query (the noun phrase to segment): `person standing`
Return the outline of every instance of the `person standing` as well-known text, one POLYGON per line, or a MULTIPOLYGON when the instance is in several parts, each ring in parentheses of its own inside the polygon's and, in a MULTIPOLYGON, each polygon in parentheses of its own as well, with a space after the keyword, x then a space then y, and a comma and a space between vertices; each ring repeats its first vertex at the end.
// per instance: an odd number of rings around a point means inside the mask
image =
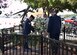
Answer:
POLYGON ((29 49, 28 42, 28 36, 32 30, 34 33, 34 29, 32 25, 31 26, 31 21, 34 20, 35 17, 32 15, 28 18, 27 18, 23 25, 23 29, 24 41, 24 50, 27 49, 29 49))
MULTIPOLYGON (((59 38, 61 27, 61 17, 57 15, 58 11, 54 9, 53 9, 50 11, 52 16, 49 17, 48 27, 47 31, 49 34, 50 38, 57 40, 59 40, 59 38)), ((56 43, 56 45, 57 46, 52 46, 52 55, 54 53, 56 55, 58 51, 58 45, 57 47, 58 43, 56 43)), ((54 43, 51 45, 55 44, 55 43, 54 43)), ((54 42, 56 41, 52 41, 54 42)))

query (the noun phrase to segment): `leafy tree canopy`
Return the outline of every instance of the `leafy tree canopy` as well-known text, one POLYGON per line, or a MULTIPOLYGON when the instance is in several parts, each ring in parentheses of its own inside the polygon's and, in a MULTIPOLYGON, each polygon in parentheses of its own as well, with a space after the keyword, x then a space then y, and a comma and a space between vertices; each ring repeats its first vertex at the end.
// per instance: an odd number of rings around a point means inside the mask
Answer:
POLYGON ((71 11, 76 12, 77 6, 77 0, 24 0, 24 2, 26 2, 29 6, 30 4, 32 8, 35 9, 42 7, 42 8, 46 8, 47 10, 48 11, 53 8, 55 8, 59 10, 60 11, 67 9, 71 11))

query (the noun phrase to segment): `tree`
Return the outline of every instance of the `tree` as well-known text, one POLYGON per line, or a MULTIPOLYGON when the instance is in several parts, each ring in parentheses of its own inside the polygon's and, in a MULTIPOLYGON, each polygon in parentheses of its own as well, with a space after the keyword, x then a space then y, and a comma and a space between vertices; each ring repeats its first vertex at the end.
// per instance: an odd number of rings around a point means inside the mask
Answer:
POLYGON ((62 3, 64 3, 64 6, 62 6, 69 10, 74 12, 77 13, 76 9, 77 11, 77 0, 61 0, 62 3))
POLYGON ((77 0, 24 0, 24 2, 26 2, 29 6, 30 4, 32 8, 35 9, 42 7, 44 9, 42 10, 46 10, 43 12, 47 11, 49 14, 50 9, 52 9, 53 8, 59 10, 57 11, 62 11, 66 9, 71 10, 69 11, 77 12, 76 10, 77 8, 77 0))
POLYGON ((72 5, 77 4, 77 0, 66 0, 72 5))
MULTIPOLYGON (((46 12, 47 10, 48 14, 51 7, 55 7, 55 4, 57 3, 53 3, 57 0, 54 1, 52 0, 24 0, 24 2, 26 2, 29 6, 30 4, 32 8, 35 9, 42 7, 44 12, 46 12)), ((59 4, 59 3, 58 2, 58 4, 59 4)))

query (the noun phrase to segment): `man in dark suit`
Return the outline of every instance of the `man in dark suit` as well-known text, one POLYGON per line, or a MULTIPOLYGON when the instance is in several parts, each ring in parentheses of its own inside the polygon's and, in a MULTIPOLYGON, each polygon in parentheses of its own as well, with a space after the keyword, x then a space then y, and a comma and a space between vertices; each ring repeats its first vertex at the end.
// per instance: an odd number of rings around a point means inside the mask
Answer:
POLYGON ((24 43, 24 50, 27 49, 29 49, 28 42, 28 33, 29 35, 31 31, 34 31, 34 29, 31 24, 31 21, 35 18, 32 14, 29 18, 27 18, 23 25, 23 30, 24 40, 25 38, 24 43))
MULTIPOLYGON (((57 10, 53 9, 52 11, 51 9, 51 15, 53 15, 49 17, 48 28, 47 30, 49 34, 50 38, 57 40, 59 40, 60 31, 61 27, 61 19, 58 15, 57 17, 57 10)), ((52 46, 52 52, 56 54, 57 54, 57 49, 59 48, 55 48, 58 46, 54 46, 53 48, 52 46)), ((53 44, 54 44, 54 43, 53 42, 53 44)))

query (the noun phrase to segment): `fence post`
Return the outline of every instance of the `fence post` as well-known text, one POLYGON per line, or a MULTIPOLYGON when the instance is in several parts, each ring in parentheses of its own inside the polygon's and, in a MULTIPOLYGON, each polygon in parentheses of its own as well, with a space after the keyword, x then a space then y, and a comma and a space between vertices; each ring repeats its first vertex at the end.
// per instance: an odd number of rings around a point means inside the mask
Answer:
POLYGON ((43 36, 41 32, 41 55, 43 55, 43 36))
POLYGON ((2 46, 1 51, 2 49, 2 55, 4 55, 4 38, 3 29, 1 30, 2 34, 2 46))
POLYGON ((77 55, 77 47, 75 48, 76 50, 76 55, 77 55))
POLYGON ((64 26, 64 43, 65 41, 65 24, 64 26))

